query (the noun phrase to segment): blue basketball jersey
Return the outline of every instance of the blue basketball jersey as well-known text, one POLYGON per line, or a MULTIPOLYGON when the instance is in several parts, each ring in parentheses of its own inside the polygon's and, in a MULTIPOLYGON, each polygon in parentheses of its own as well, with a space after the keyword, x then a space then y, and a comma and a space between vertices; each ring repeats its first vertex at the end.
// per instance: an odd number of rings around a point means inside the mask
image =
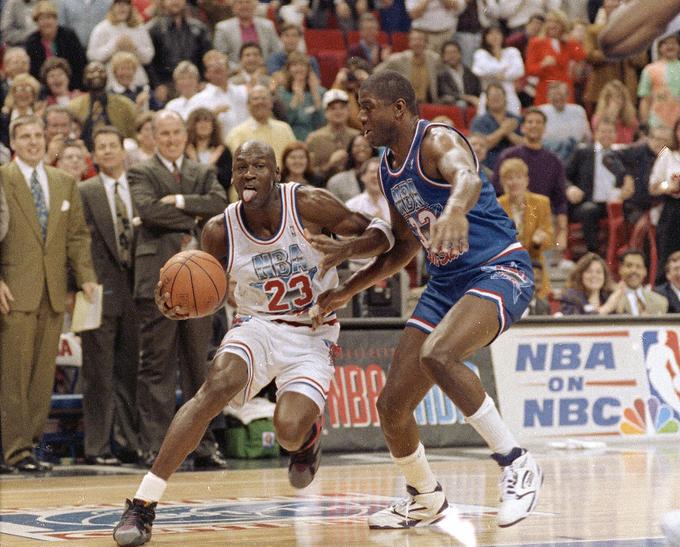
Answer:
POLYGON ((401 168, 396 171, 390 169, 387 157, 389 149, 383 149, 380 164, 380 177, 383 192, 386 198, 405 219, 415 236, 427 251, 426 265, 429 274, 433 276, 475 268, 507 252, 521 248, 517 240, 515 226, 498 202, 492 184, 482 175, 483 184, 478 202, 466 215, 469 225, 469 250, 456 258, 450 252, 434 253, 428 249, 431 227, 443 211, 450 196, 451 185, 443 179, 435 180, 428 178, 421 167, 420 152, 422 141, 429 127, 437 125, 458 133, 464 140, 474 157, 478 171, 479 163, 467 139, 457 130, 441 124, 432 124, 420 119, 409 152, 401 168))

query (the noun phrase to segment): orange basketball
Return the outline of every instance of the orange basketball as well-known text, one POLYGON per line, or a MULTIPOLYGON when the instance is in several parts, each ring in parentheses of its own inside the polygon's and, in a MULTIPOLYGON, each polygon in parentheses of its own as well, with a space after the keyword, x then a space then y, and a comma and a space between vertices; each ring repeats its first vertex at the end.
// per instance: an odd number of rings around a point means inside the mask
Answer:
POLYGON ((161 294, 170 293, 170 306, 180 306, 188 310, 189 317, 194 318, 210 315, 215 312, 224 299, 227 289, 227 285, 225 272, 218 260, 208 253, 198 250, 191 250, 178 253, 169 259, 160 271, 160 279, 162 283, 161 294))

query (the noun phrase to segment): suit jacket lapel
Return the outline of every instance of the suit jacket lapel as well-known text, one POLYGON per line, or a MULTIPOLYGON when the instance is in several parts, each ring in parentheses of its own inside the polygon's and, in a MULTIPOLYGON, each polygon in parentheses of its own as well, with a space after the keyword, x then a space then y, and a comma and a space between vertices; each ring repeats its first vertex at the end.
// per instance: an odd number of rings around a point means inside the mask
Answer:
POLYGON ((191 194, 195 193, 196 178, 197 180, 196 172, 197 170, 194 164, 189 162, 185 156, 182 164, 181 175, 181 194, 191 194))
MULTIPOLYGON (((37 216, 36 206, 29 188, 16 162, 12 162, 10 165, 11 172, 8 178, 6 188, 8 195, 10 187, 16 197, 17 203, 28 221, 29 225, 40 242, 43 243, 41 231, 37 216)), ((50 194, 52 193, 50 186, 50 194)))
MULTIPOLYGON (((180 186, 177 182, 174 176, 166 167, 158 156, 159 155, 154 155, 154 159, 156 163, 156 167, 157 171, 160 175, 163 182, 168 188, 169 190, 168 194, 181 194, 182 192, 180 186)), ((184 164, 182 170, 182 172, 184 168, 184 164)))
POLYGON ((116 243, 116 239, 115 227, 108 199, 104 185, 100 177, 96 176, 96 185, 92 185, 88 190, 87 194, 90 207, 95 223, 102 237, 113 256, 120 260, 118 253, 118 248, 116 243))
POLYGON ((69 197, 65 190, 65 186, 58 181, 59 176, 47 166, 45 166, 48 179, 50 197, 49 198, 50 203, 49 208, 48 223, 46 239, 46 245, 50 240, 53 235, 61 218, 62 212, 62 207, 69 207, 72 205, 68 201, 69 197))

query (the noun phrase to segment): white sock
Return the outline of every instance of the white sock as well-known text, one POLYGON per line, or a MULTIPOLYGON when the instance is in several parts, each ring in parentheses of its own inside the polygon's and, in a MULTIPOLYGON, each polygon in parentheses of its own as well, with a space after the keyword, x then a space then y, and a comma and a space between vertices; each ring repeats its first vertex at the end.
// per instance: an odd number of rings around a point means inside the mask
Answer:
POLYGON ((150 502, 158 502, 161 498, 167 486, 167 482, 159 477, 150 472, 147 472, 142 481, 135 495, 135 498, 150 502))
POLYGON ((432 471, 426 458, 423 444, 420 442, 415 452, 411 455, 399 458, 392 456, 392 460, 399 468, 406 479, 407 484, 413 487, 420 493, 426 493, 434 491, 437 485, 437 481, 432 471))
POLYGON ((509 454, 513 448, 519 446, 516 440, 511 432, 500 416, 493 400, 487 393, 485 399, 480 407, 472 416, 466 417, 466 422, 470 424, 480 435, 494 453, 505 455, 509 454))

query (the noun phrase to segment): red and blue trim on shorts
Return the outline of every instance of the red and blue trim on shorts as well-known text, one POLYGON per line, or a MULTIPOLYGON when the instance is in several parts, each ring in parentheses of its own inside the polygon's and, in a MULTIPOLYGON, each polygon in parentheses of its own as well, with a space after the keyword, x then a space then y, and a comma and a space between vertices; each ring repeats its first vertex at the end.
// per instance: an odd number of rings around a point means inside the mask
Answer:
POLYGON ((411 317, 407 320, 406 325, 417 329, 427 334, 432 332, 448 312, 461 298, 467 294, 493 302, 497 308, 499 327, 498 336, 521 318, 531 299, 534 290, 533 271, 528 253, 519 245, 506 252, 501 253, 477 268, 452 275, 434 277, 430 279, 411 317))

